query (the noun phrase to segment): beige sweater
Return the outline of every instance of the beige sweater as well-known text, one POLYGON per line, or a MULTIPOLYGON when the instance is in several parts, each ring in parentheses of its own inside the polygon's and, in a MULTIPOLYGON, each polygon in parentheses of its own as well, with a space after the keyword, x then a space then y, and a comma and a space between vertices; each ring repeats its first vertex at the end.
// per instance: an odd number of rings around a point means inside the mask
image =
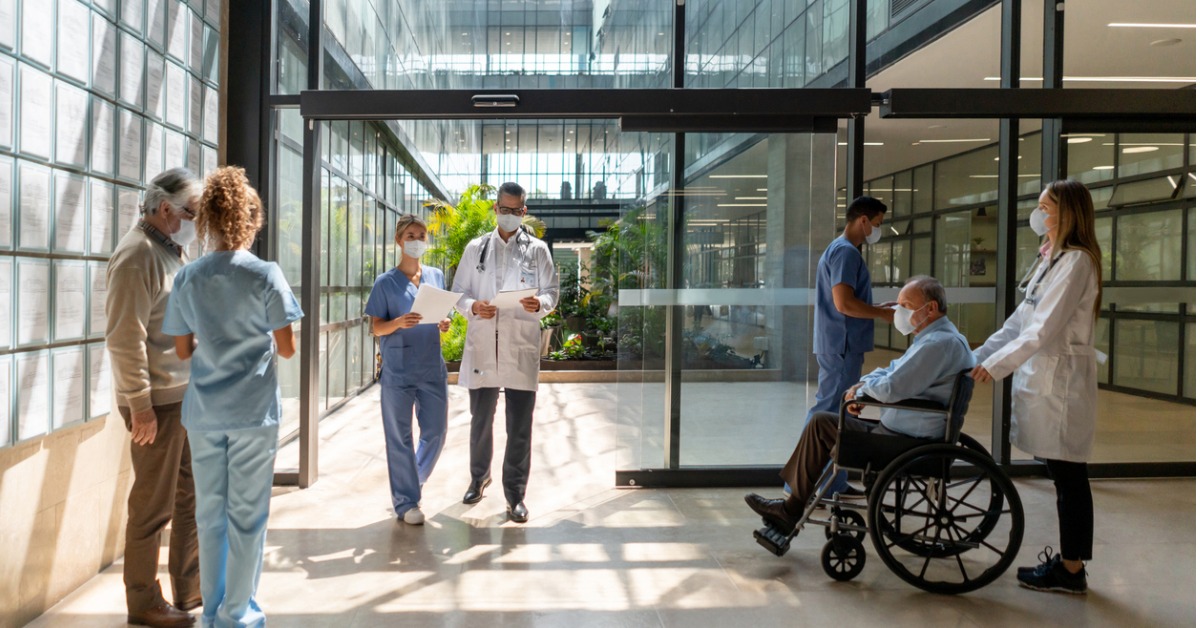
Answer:
POLYGON ((181 402, 188 383, 190 365, 175 354, 174 337, 161 333, 161 327, 175 276, 184 261, 136 226, 122 237, 108 264, 106 313, 107 317, 106 342, 111 358, 113 379, 118 405, 140 411, 159 405, 181 402))

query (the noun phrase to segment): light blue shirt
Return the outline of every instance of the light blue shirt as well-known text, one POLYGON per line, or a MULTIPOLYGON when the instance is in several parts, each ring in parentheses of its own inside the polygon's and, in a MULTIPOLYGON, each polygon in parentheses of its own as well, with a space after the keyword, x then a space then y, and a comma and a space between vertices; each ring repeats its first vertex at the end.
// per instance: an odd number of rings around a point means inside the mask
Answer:
POLYGON ((832 288, 840 283, 850 286, 855 297, 868 304, 873 302, 870 276, 865 261, 857 248, 843 236, 839 236, 827 248, 819 260, 816 276, 816 303, 813 330, 813 353, 842 355, 850 353, 866 353, 874 349, 874 320, 847 316, 837 311, 833 298, 832 288))
POLYGON ((164 333, 178 337, 193 333, 199 343, 191 360, 191 379, 183 400, 182 423, 190 431, 210 431, 262 427, 278 424, 281 410, 274 341, 271 333, 303 317, 303 312, 277 264, 264 261, 247 251, 219 251, 209 253, 182 268, 176 276, 162 327, 164 333))
MULTIPOLYGON (((948 318, 943 317, 935 321, 916 335, 913 343, 904 354, 884 368, 879 368, 862 377, 860 393, 885 403, 892 403, 908 399, 931 400, 944 405, 948 403, 956 377, 961 371, 975 367, 975 358, 965 338, 948 318)), ((886 408, 881 411, 881 422, 888 430, 920 438, 939 438, 945 435, 945 423, 943 415, 907 410, 886 408)))

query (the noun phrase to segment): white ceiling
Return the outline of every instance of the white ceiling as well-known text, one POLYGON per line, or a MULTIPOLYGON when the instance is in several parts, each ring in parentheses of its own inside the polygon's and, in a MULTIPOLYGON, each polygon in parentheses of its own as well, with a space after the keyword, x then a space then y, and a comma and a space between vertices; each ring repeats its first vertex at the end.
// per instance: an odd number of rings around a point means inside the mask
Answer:
MULTIPOLYGON (((1196 71, 1196 28, 1112 28, 1108 23, 1196 23, 1195 0, 1154 0, 1150 2, 1131 2, 1127 0, 1090 0, 1066 3, 1064 69, 1065 77, 1189 77, 1194 90, 1196 71), (1174 45, 1151 45, 1158 40, 1179 39, 1174 45)), ((895 87, 1000 87, 998 82, 984 79, 1000 75, 1000 8, 999 4, 876 74, 867 83, 877 93, 895 87)), ((882 120, 874 113, 866 121, 867 142, 880 142, 884 145, 866 147, 865 172, 869 179, 968 150, 989 142, 922 144, 917 141, 973 138, 997 141, 999 122, 994 120, 882 120)), ((1022 5, 1022 34, 1021 77, 1041 77, 1042 0, 1025 0, 1022 5)), ((1064 87, 1143 88, 1180 89, 1189 85, 1177 82, 1120 82, 1066 81, 1064 87)), ((1039 129, 1040 120, 1022 120, 1021 133, 1039 129)), ((1039 81, 1023 81, 1023 87, 1040 87, 1039 81)), ((844 170, 839 172, 839 180, 844 180, 844 170)))

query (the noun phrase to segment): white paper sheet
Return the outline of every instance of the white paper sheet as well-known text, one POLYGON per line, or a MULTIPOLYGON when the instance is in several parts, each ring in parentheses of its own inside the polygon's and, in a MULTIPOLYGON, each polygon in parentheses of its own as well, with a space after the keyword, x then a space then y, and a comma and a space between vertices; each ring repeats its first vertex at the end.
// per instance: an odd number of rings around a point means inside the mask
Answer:
POLYGON ((118 176, 133 181, 141 182, 142 152, 142 137, 143 133, 142 118, 127 110, 120 110, 118 132, 120 136, 118 170, 118 176))
POLYGON ((93 255, 108 255, 113 249, 113 237, 114 229, 113 224, 114 210, 113 189, 110 185, 93 179, 90 183, 90 206, 89 252, 93 255))
POLYGON ((109 359, 106 348, 103 343, 88 345, 89 373, 89 418, 93 419, 111 413, 112 381, 109 359))
POLYGON ((462 294, 439 289, 428 284, 420 284, 411 312, 422 315, 421 324, 435 324, 446 318, 455 305, 462 296, 462 294))
POLYGON ((532 296, 536 296, 538 288, 529 288, 520 290, 500 291, 489 303, 501 310, 525 312, 524 307, 520 304, 520 300, 532 296))
POLYGON ((85 348, 81 346, 56 350, 52 357, 53 380, 52 384, 53 400, 53 414, 52 425, 55 429, 84 420, 85 369, 86 361, 85 348))
POLYGON ((17 407, 18 439, 23 440, 42 435, 48 432, 50 417, 49 409, 50 381, 50 368, 48 354, 43 352, 17 354, 17 407))
POLYGON ((0 57, 0 146, 13 147, 13 95, 15 91, 14 74, 16 66, 6 57, 0 57))
POLYGON ((179 66, 173 63, 167 63, 165 96, 166 100, 165 119, 168 124, 178 128, 183 128, 186 122, 186 105, 188 97, 187 92, 188 82, 186 78, 186 72, 179 66))
POLYGON ((11 444, 11 385, 12 361, 10 356, 0 356, 0 447, 11 444))
POLYGON ((17 258, 17 286, 19 306, 17 323, 18 329, 18 345, 48 342, 49 338, 48 315, 49 311, 50 261, 41 259, 17 258))
POLYGON ((116 113, 115 108, 99 98, 92 98, 91 169, 95 172, 110 175, 114 174, 113 165, 113 149, 114 125, 116 113))
POLYGON ((142 43, 127 33, 121 33, 120 99, 131 105, 141 107, 143 101, 142 97, 144 60, 144 48, 142 43))
MULTIPOLYGON (((11 319, 13 298, 12 283, 12 272, 13 268, 11 258, 0 258, 0 302, 5 304, 0 310, 0 348, 8 348, 12 346, 11 327, 11 319)), ((0 388, 8 385, 0 380, 0 388)))
POLYGON ((6 157, 0 157, 0 249, 10 249, 13 245, 12 222, 13 168, 13 160, 6 157))
POLYGON ((86 265, 82 262, 66 261, 55 261, 55 281, 56 285, 55 304, 54 341, 60 341, 84 337, 88 313, 85 306, 86 265))
POLYGON ((139 190, 122 187, 118 187, 118 226, 117 237, 118 243, 124 235, 136 223, 139 212, 140 197, 139 190))
POLYGON ((51 177, 49 169, 22 162, 19 166, 19 217, 18 240, 20 247, 25 249, 46 250, 49 245, 49 224, 51 192, 51 177))
POLYGON ((53 82, 50 76, 29 66, 22 65, 20 69, 21 91, 20 105, 21 129, 21 151, 48 159, 50 158, 53 140, 51 121, 53 112, 52 103, 53 82))
POLYGON ((89 96, 87 92, 60 81, 56 86, 56 120, 55 131, 56 141, 55 156, 58 163, 80 166, 86 165, 88 145, 87 138, 88 108, 89 96))
POLYGON ((96 13, 92 19, 92 88, 112 97, 116 95, 116 65, 119 57, 117 46, 118 30, 116 26, 96 13))
POLYGON ((90 289, 89 332, 89 337, 101 337, 105 334, 107 321, 106 311, 107 289, 107 264, 100 262, 88 262, 88 268, 90 289))
POLYGON ((53 12, 46 5, 46 0, 22 0, 22 43, 21 50, 25 57, 36 61, 48 67, 52 64, 54 37, 53 12))
POLYGON ((60 171, 55 174, 55 251, 64 251, 78 253, 85 253, 87 236, 86 225, 86 193, 85 180, 81 177, 66 175, 60 171))
POLYGON ((58 0, 57 39, 57 72, 86 83, 89 76, 89 50, 87 45, 91 13, 86 6, 75 0, 58 0))

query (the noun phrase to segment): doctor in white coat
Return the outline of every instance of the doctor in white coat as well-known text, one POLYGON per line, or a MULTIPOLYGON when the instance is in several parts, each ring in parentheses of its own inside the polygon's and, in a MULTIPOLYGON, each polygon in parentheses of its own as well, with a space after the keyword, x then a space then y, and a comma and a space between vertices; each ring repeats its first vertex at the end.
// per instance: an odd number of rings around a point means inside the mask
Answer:
POLYGON ((453 290, 464 294, 455 308, 469 320, 458 384, 468 389, 472 417, 470 447, 471 482, 462 501, 467 504, 478 503, 489 483, 493 448, 493 419, 501 387, 505 392, 507 440, 503 466, 503 484, 509 520, 523 524, 529 517, 524 501, 530 467, 532 419, 538 385, 541 331, 539 321, 557 306, 560 280, 547 245, 520 227, 526 211, 524 189, 516 183, 506 182, 499 187, 495 207, 498 229, 468 242, 455 275, 453 290), (502 310, 490 304, 499 292, 535 288, 536 294, 520 300, 521 309, 502 310))
POLYGON ((1043 552, 1042 565, 1017 570, 1020 585, 1037 590, 1076 593, 1087 592, 1084 562, 1092 558, 1093 508, 1086 463, 1092 452, 1097 400, 1096 352, 1094 348, 1094 325, 1101 305, 1101 256, 1094 229, 1094 206, 1086 186, 1074 180, 1061 180, 1050 183, 1039 198, 1039 204, 1030 217, 1031 228, 1040 236, 1047 236, 1038 262, 1022 283, 1024 299, 1002 327, 974 352, 979 364, 972 373, 976 381, 985 382, 1013 375, 1011 444, 1045 461, 1056 488, 1062 554, 1053 555, 1050 547, 1043 552))

